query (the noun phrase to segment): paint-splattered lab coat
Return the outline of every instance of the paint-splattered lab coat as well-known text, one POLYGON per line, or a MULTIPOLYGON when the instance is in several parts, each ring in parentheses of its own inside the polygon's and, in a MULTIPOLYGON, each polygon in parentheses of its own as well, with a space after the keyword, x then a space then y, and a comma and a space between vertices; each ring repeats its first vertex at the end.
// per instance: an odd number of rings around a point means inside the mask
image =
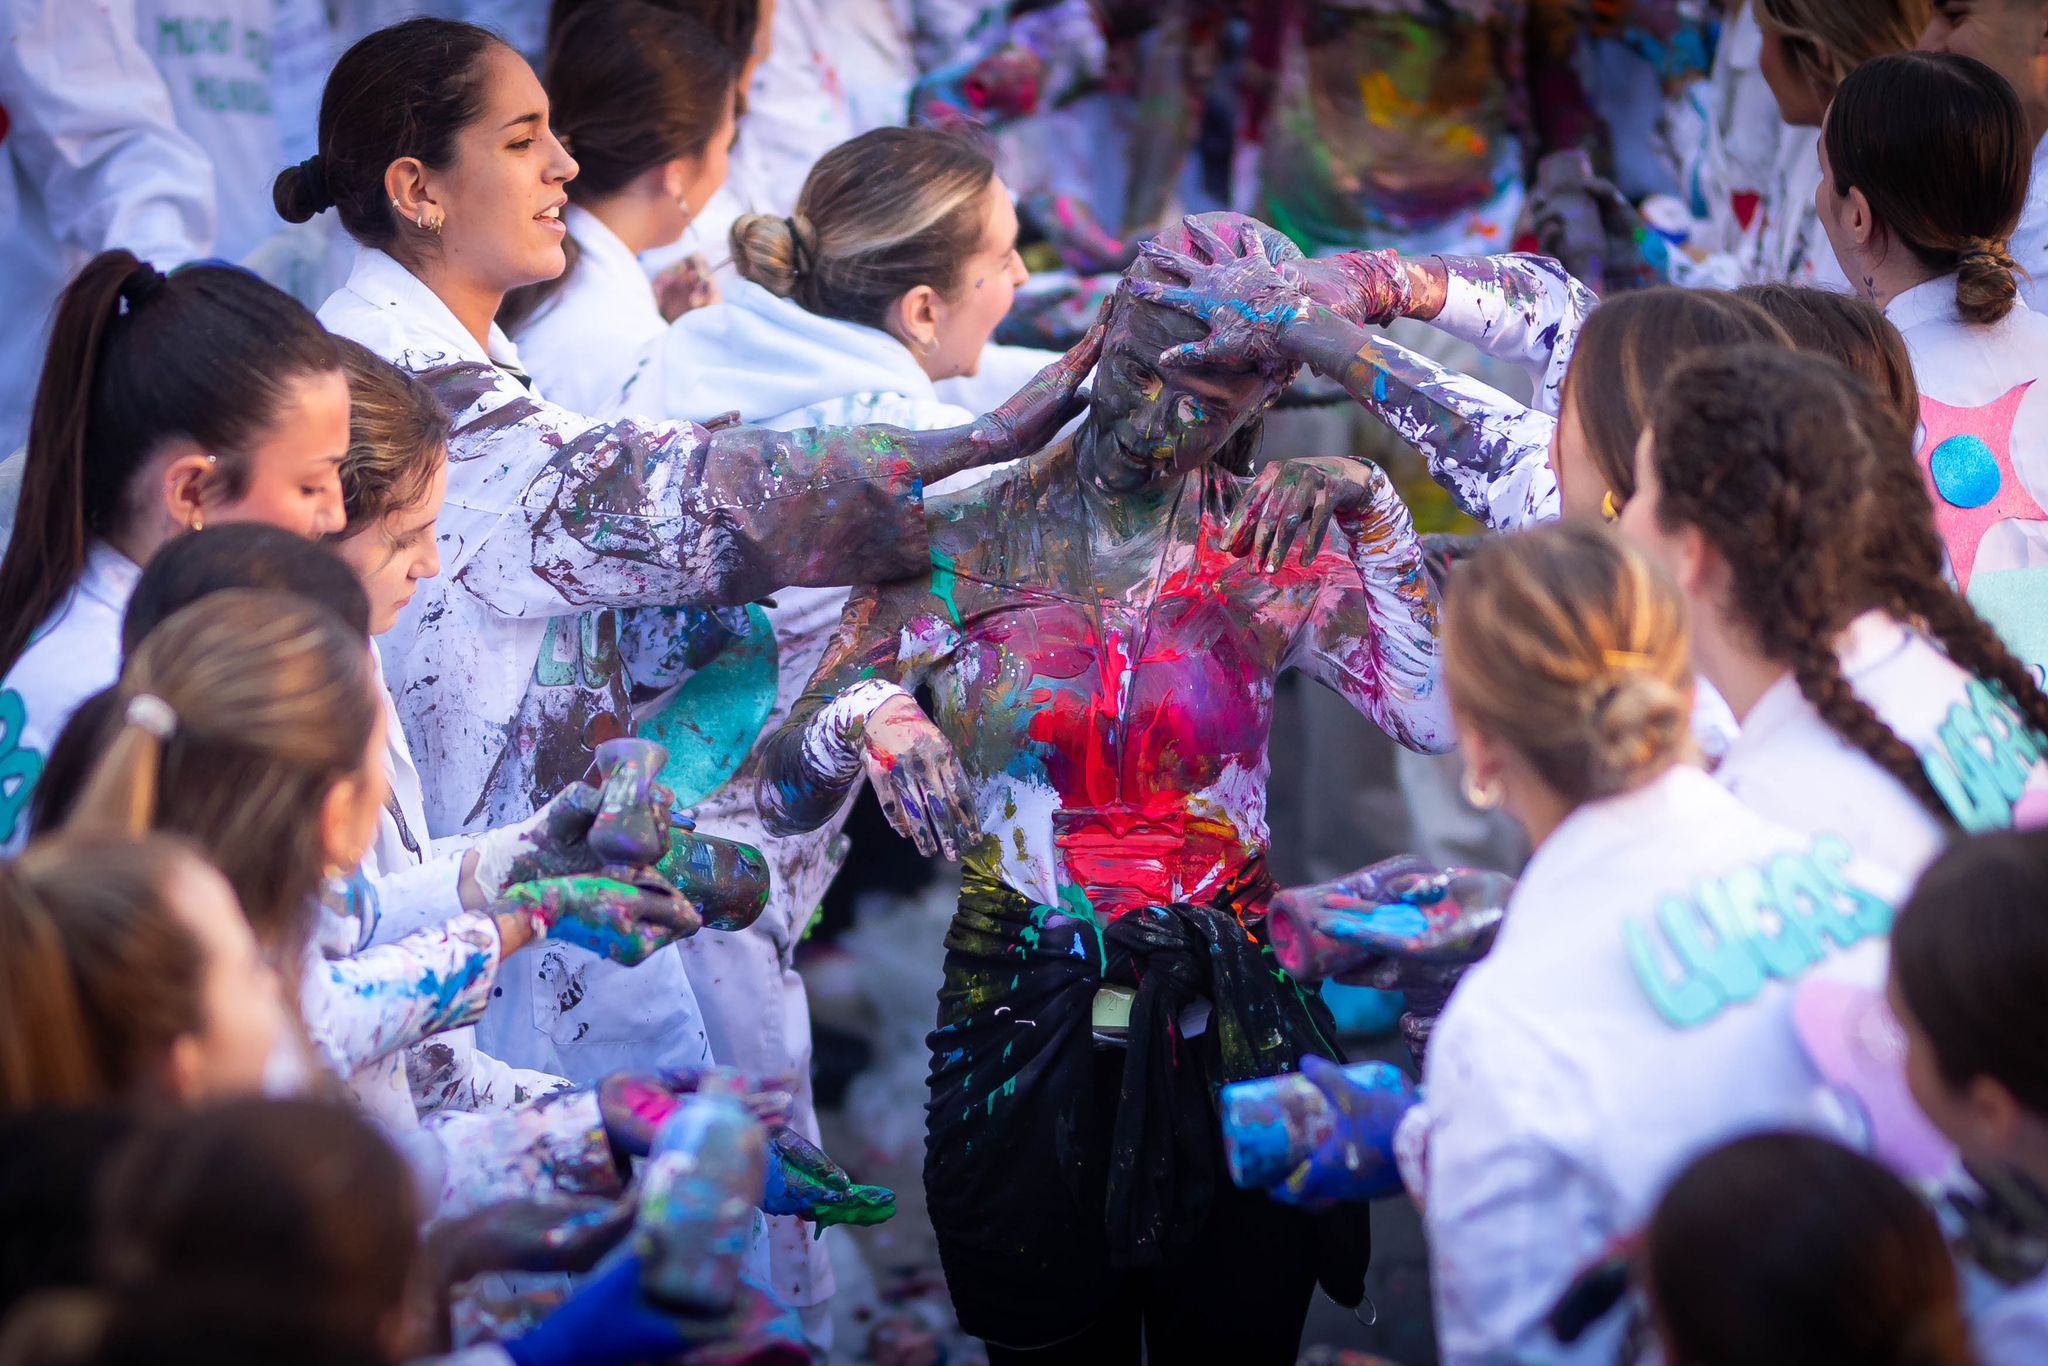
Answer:
POLYGON ((1823 1128, 1820 1081, 1792 1026, 1792 986, 1807 975, 1838 974, 1870 986, 1882 982, 1896 882, 1853 862, 1840 840, 1816 842, 1760 818, 1697 769, 1680 765, 1635 791, 1579 808, 1536 850, 1517 887, 1495 948, 1462 979, 1435 1031, 1427 1059, 1424 1102, 1403 1124, 1404 1178, 1424 1202, 1438 1337, 1446 1362, 1608 1363, 1616 1359, 1619 1321, 1604 1322, 1567 1350, 1551 1339, 1543 1321, 1576 1273, 1600 1256, 1612 1238, 1641 1227, 1661 1191, 1688 1161, 1721 1142, 1756 1130, 1823 1128))
POLYGON ((425 586, 385 644, 386 662, 424 783, 428 831, 437 837, 521 819, 588 770, 594 744, 628 725, 634 685, 620 657, 621 613, 637 608, 742 603, 788 585, 880 580, 920 570, 929 561, 917 480, 884 431, 823 447, 804 436, 770 442, 754 431, 713 434, 691 424, 604 423, 552 406, 520 382, 516 349, 493 327, 488 348, 479 346, 431 291, 387 254, 364 249, 346 285, 320 311, 322 323, 415 372, 428 372, 455 419, 448 498, 440 523, 443 575, 425 586))

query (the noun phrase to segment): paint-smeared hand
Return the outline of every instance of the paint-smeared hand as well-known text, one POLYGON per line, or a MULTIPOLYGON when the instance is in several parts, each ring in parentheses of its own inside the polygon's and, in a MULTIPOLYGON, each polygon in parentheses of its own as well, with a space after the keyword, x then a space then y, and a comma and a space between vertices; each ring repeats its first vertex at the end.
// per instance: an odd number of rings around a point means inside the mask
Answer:
POLYGON ((912 841, 921 855, 957 861, 978 835, 967 778, 952 745, 909 695, 896 695, 883 702, 863 725, 861 759, 892 828, 912 841))
POLYGON ((1300 1070, 1325 1096, 1336 1113, 1336 1128, 1293 1173, 1268 1190, 1271 1197, 1284 1203, 1311 1208, 1383 1197, 1398 1192, 1402 1187, 1393 1152, 1394 1136, 1403 1117, 1420 1101, 1416 1088, 1398 1068, 1380 1062, 1363 1066, 1371 1077, 1363 1084, 1333 1061, 1310 1055, 1302 1057, 1300 1070))
POLYGON ((631 1231, 635 1215, 635 1204, 593 1196, 562 1196, 541 1200, 515 1200, 489 1206, 460 1219, 432 1227, 424 1249, 436 1273, 452 1285, 492 1271, 586 1273, 631 1231))
POLYGON ((598 747, 595 764, 600 784, 581 782, 569 785, 526 822, 487 833, 476 842, 472 876, 486 899, 498 896, 516 883, 591 873, 613 866, 652 867, 668 854, 673 824, 673 794, 657 780, 667 757, 664 747, 647 740, 627 738, 608 741, 598 747))
POLYGON ((1274 462, 1263 468, 1232 514, 1222 534, 1222 545, 1234 554, 1249 556, 1268 574, 1278 571, 1297 542, 1301 543, 1300 565, 1309 566, 1320 552, 1332 519, 1344 513, 1375 508, 1394 495, 1390 479, 1375 465, 1340 457, 1317 457, 1274 462))
POLYGON ((1167 349, 1159 359, 1163 366, 1218 364, 1263 367, 1290 364, 1297 360, 1291 339, 1298 326, 1314 316, 1317 306, 1304 290, 1300 277, 1275 266, 1260 250, 1237 255, 1212 230, 1193 218, 1184 223, 1189 239, 1208 261, 1149 240, 1141 246, 1141 254, 1164 272, 1185 281, 1179 285, 1145 279, 1131 279, 1126 286, 1136 298, 1192 316, 1210 326, 1209 337, 1167 349))
POLYGON ((657 1075, 645 1073, 615 1073, 601 1079, 597 1087, 599 1107, 606 1134, 617 1157, 626 1158, 646 1156, 660 1127, 675 1111, 680 1102, 676 1091, 657 1075))
POLYGON ((698 1066, 663 1068, 660 1078, 668 1088, 680 1094, 716 1092, 734 1096, 766 1127, 772 1131, 790 1123, 794 1104, 793 1079, 787 1076, 772 1076, 720 1065, 708 1064, 698 1066))
MULTIPOLYGON (((1417 280, 1427 282, 1431 277, 1427 267, 1406 261, 1394 249, 1356 252, 1289 263, 1288 269, 1297 274, 1304 294, 1346 320, 1358 325, 1384 325, 1417 309, 1417 280)), ((1440 292, 1434 303, 1441 308, 1440 292)))
POLYGON ((835 1224, 870 1226, 884 1222, 894 1215, 897 1197, 887 1188, 855 1184, 835 1160, 794 1130, 786 1127, 771 1134, 762 1211, 771 1215, 793 1215, 815 1223, 819 1231, 835 1224))
POLYGON ((536 938, 547 938, 581 947, 629 967, 639 964, 665 945, 698 932, 703 923, 696 910, 657 874, 642 868, 622 868, 613 876, 581 874, 520 883, 508 889, 491 908, 495 914, 525 914, 536 938))

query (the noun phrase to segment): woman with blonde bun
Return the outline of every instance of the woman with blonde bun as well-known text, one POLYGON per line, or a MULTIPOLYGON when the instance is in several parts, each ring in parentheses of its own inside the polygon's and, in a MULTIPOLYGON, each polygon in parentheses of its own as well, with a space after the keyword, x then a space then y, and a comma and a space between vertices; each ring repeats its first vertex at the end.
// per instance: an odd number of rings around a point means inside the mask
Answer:
POLYGON ((1438 1332, 1447 1360, 1613 1361, 1624 1325, 1612 1314, 1562 1344, 1549 1325, 1553 1305, 1614 1238, 1640 1226, 1666 1183, 1695 1155, 1758 1128, 1814 1128, 1817 1075, 1793 1031, 1793 986, 1811 973, 1880 980, 1894 885, 1853 862, 1840 838, 1812 839, 1753 813, 1691 762, 1692 659, 1685 600, 1671 579, 1605 529, 1561 525, 1492 541, 1463 566, 1447 608, 1445 674, 1462 741, 1469 797, 1512 814, 1535 848, 1492 952, 1464 977, 1439 1022, 1426 1060, 1425 1097, 1400 1131, 1404 1177, 1425 1208, 1438 1332))

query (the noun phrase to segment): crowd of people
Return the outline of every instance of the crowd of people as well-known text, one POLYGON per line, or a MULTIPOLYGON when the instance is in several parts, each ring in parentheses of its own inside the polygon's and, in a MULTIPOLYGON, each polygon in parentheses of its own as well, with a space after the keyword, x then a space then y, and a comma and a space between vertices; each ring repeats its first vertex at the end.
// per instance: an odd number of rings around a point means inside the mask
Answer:
POLYGON ((898 1204, 823 1150, 801 944, 849 860, 848 819, 862 790, 956 900, 930 1032, 922 1198, 956 1324, 990 1363, 1296 1362, 1314 1294, 1362 1307, 1376 1204, 1420 1209, 1442 1361, 2004 1366, 2048 1360, 2048 1071, 2048 726, 2048 324, 2030 307, 2048 249, 2048 0, 526 0, 0 0, 0 525, 0 1366, 179 1361, 555 1366, 854 1360, 936 1366, 946 1347, 899 1324, 835 1333, 833 1248, 898 1204), (1281 887, 1268 817, 1272 733, 1298 671, 1398 746, 1414 838, 1492 827, 1492 868, 1405 855, 1322 885, 1281 887), (1348 1064, 1334 1004, 1364 986, 1394 1019, 1408 1065, 1348 1064))

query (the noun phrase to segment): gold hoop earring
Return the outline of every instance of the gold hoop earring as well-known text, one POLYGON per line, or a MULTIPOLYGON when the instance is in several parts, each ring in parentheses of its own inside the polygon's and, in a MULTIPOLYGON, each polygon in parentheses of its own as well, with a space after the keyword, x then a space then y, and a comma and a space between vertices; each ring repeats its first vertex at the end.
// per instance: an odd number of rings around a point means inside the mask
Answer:
POLYGON ((1483 783, 1475 780, 1468 768, 1461 775, 1460 785, 1461 793, 1468 804, 1481 811, 1491 811, 1499 807, 1504 797, 1502 786, 1497 777, 1488 778, 1483 783))
POLYGON ((1611 489, 1604 493, 1601 508, 1604 520, 1609 523, 1618 522, 1619 510, 1613 493, 1611 489))

